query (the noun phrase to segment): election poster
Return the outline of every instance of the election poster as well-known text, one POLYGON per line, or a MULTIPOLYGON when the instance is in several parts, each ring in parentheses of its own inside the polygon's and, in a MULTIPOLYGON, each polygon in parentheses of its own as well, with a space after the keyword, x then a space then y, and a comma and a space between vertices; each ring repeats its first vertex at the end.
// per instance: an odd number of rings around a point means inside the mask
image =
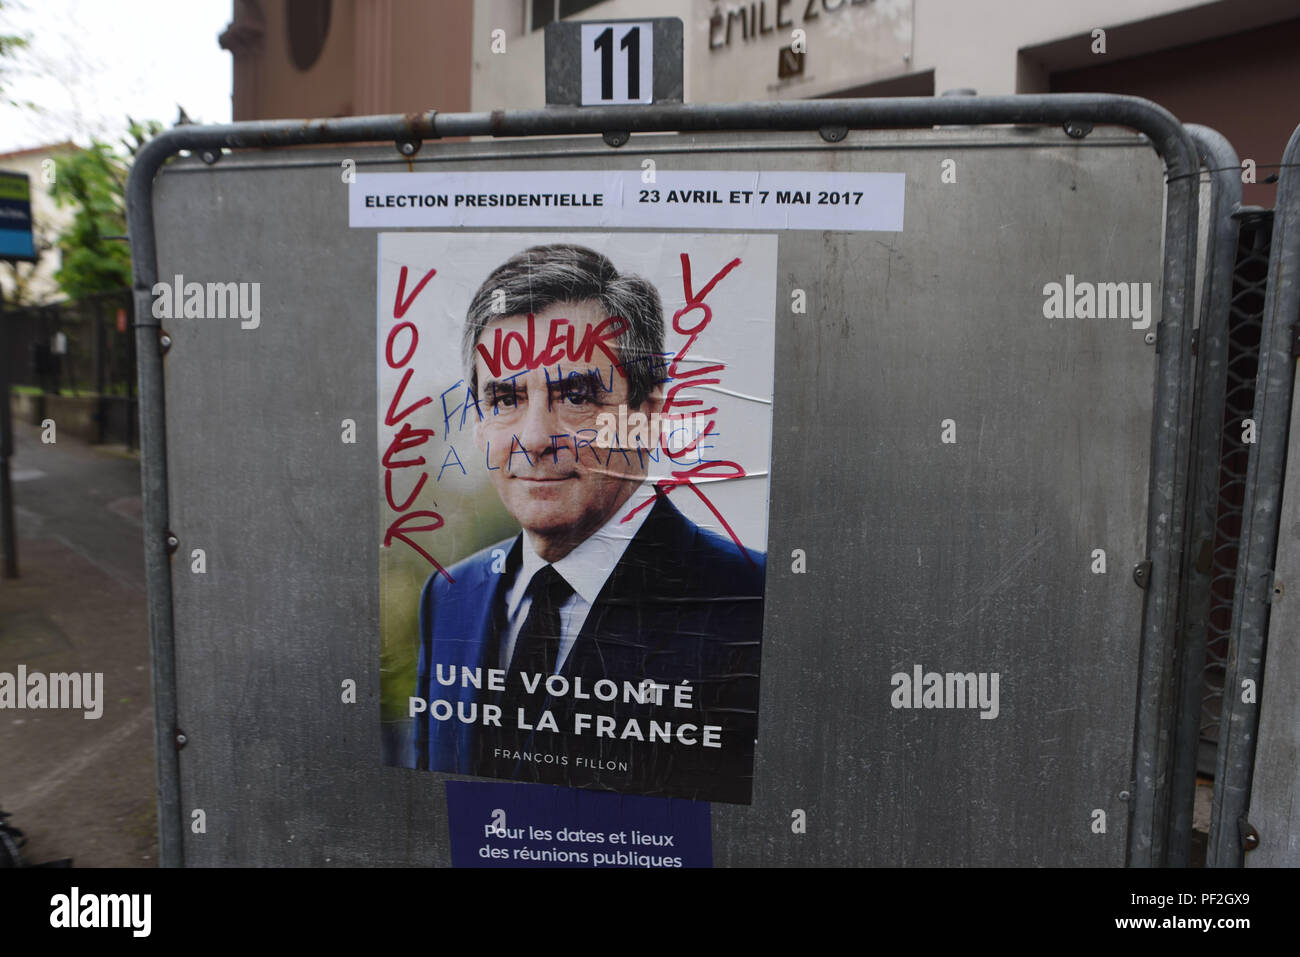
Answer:
POLYGON ((749 804, 758 731, 775 345, 777 236, 763 233, 413 231, 380 233, 378 242, 377 403, 382 715, 385 763, 431 771, 629 794, 749 804))

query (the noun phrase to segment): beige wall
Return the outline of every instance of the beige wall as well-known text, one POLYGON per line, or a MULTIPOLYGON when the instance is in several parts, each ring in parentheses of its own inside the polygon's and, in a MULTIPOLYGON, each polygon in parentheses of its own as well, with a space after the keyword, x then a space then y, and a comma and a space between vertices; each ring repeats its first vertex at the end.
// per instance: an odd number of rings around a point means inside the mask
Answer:
MULTIPOLYGON (((524 34, 524 0, 473 0, 471 110, 488 111, 498 109, 535 109, 545 105, 543 46, 542 31, 524 34), (507 52, 494 54, 491 49, 493 30, 505 30, 507 52)), ((583 13, 584 20, 599 17, 614 19, 633 17, 644 13, 645 4, 636 0, 608 0, 583 13)), ((681 0, 664 0, 660 16, 680 15, 681 0)))
POLYGON ((727 12, 740 13, 740 4, 686 5, 691 15, 685 19, 687 39, 686 54, 693 83, 687 85, 687 100, 727 102, 814 97, 908 73, 913 49, 914 0, 873 0, 866 4, 849 0, 816 0, 810 5, 807 0, 769 0, 764 4, 745 4, 748 13, 757 12, 760 28, 771 27, 770 34, 751 30, 747 40, 740 17, 731 18, 731 43, 726 43, 727 12), (782 80, 778 72, 779 50, 791 45, 795 30, 803 30, 806 48, 803 74, 782 80), (715 8, 723 16, 715 29, 710 22, 715 8))
MULTIPOLYGON (((826 0, 833 12, 824 11, 821 0, 813 0, 820 15, 805 22, 802 17, 808 0, 767 0, 760 23, 774 27, 780 16, 806 32, 807 60, 804 77, 778 81, 778 51, 792 42, 790 29, 771 31, 742 40, 740 24, 733 19, 731 43, 720 49, 710 49, 710 19, 714 11, 738 10, 742 4, 719 4, 690 0, 607 0, 583 12, 578 19, 622 19, 678 16, 683 22, 683 69, 685 97, 688 102, 726 102, 807 97, 907 73, 912 41, 912 0, 873 0, 868 4, 856 4, 850 0, 826 0)), ((525 0, 474 0, 472 109, 479 110, 540 108, 545 105, 543 31, 525 32, 525 0), (492 31, 503 29, 507 36, 506 53, 492 53, 492 31)), ((756 4, 743 4, 746 9, 760 10, 756 4)))
POLYGON ((470 109, 470 35, 473 8, 469 0, 390 0, 391 38, 387 44, 388 88, 382 98, 389 107, 378 112, 409 112, 433 109, 446 112, 462 112, 470 109))
POLYGON ((329 31, 321 55, 307 71, 299 70, 289 57, 285 0, 235 0, 231 25, 221 39, 233 55, 233 119, 240 120, 400 113, 429 110, 462 111, 469 108, 469 33, 472 9, 468 0, 333 0, 329 31))

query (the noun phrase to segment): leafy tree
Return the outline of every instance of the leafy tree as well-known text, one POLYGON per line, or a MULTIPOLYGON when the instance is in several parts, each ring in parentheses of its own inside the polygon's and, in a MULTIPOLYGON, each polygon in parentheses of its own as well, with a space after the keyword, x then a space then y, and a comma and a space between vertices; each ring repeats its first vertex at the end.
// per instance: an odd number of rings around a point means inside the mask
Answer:
MULTIPOLYGON (((0 31, 0 102, 4 102, 12 106, 18 106, 22 105, 8 97, 5 92, 6 78, 12 71, 11 62, 15 57, 16 53, 27 46, 28 40, 27 36, 7 33, 0 31)), ((0 0, 0 13, 6 8, 5 0, 0 0)))
POLYGON ((57 158, 55 180, 50 193, 59 205, 75 204, 76 210, 71 225, 60 234, 56 241, 62 252, 62 265, 54 276, 64 294, 74 299, 93 293, 129 287, 131 282, 130 254, 126 241, 125 189, 131 161, 147 141, 163 129, 157 121, 139 123, 128 117, 128 133, 118 147, 96 140, 85 150, 57 158))

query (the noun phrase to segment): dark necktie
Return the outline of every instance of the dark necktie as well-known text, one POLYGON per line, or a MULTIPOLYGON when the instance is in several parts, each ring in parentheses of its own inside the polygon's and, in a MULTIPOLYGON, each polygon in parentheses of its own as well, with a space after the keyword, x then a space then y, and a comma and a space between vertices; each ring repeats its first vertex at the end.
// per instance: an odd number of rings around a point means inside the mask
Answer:
POLYGON ((560 609, 575 591, 549 563, 536 572, 528 587, 531 603, 528 614, 515 642, 513 655, 507 667, 506 689, 502 697, 504 727, 517 727, 518 708, 523 707, 531 725, 535 725, 545 700, 545 678, 554 672, 562 639, 560 609), (520 674, 543 675, 533 695, 526 694, 520 674))

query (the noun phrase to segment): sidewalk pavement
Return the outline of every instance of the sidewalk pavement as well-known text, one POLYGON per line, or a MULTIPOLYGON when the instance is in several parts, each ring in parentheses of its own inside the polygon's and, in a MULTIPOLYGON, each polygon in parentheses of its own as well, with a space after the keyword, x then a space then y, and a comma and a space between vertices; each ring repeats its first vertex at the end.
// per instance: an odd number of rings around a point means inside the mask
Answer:
POLYGON ((9 822, 26 833, 25 860, 38 863, 69 856, 74 866, 155 866, 157 846, 152 711, 140 513, 138 460, 120 450, 88 446, 68 436, 45 446, 37 429, 16 423, 12 470, 18 529, 18 580, 0 580, 0 673, 16 675, 20 664, 30 673, 102 673, 102 717, 88 720, 81 710, 0 710, 0 808, 13 815, 9 822))

